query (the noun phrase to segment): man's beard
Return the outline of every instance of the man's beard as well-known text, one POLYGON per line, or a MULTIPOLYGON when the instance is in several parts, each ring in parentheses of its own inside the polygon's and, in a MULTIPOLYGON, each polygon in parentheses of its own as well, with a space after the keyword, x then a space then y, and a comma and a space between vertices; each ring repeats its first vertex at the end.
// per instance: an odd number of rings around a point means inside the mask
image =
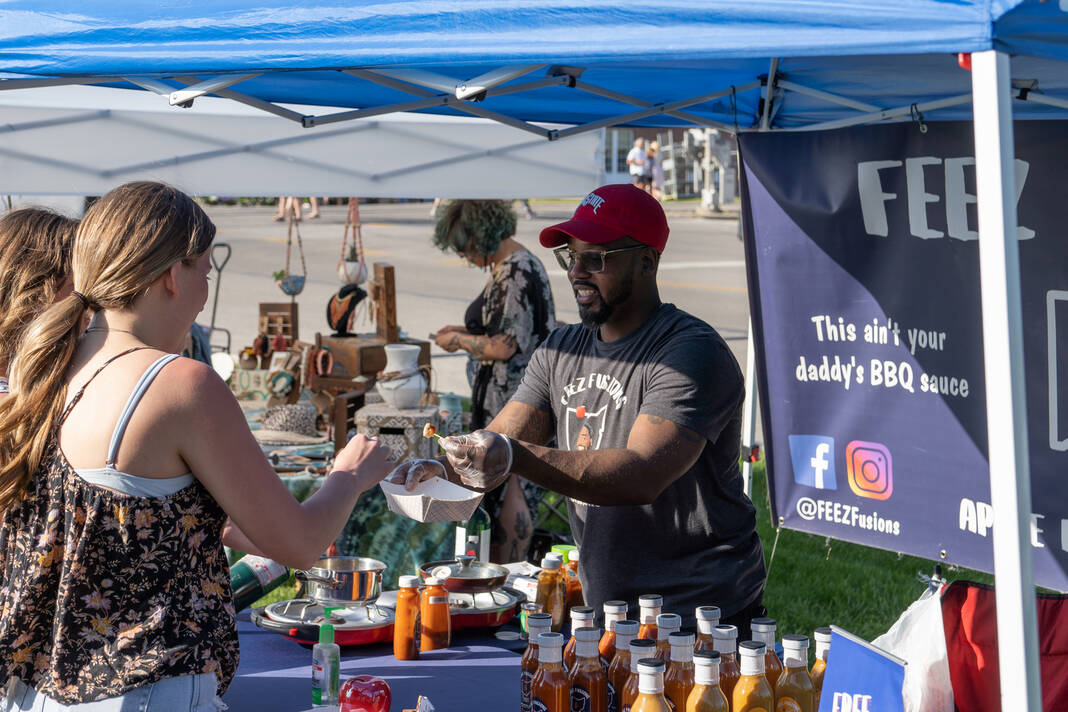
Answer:
POLYGON ((630 298, 633 288, 633 274, 628 274, 620 286, 618 295, 608 302, 601 295, 596 303, 589 305, 578 305, 579 317, 586 328, 594 329, 604 324, 611 319, 617 307, 625 302, 630 298))

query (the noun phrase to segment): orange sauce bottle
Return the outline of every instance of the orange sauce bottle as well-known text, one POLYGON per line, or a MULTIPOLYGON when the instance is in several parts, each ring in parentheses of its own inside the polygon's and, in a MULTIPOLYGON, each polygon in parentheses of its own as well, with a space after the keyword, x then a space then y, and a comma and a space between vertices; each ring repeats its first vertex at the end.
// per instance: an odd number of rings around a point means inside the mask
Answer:
POLYGON ((608 672, 608 685, 607 712, 621 712, 621 704, 622 693, 630 673, 630 644, 636 638, 639 628, 638 621, 622 620, 615 623, 616 638, 615 643, 615 653, 609 665, 608 672))
POLYGON ((830 627, 821 627, 814 630, 815 646, 815 659, 810 674, 813 683, 815 694, 815 708, 819 709, 822 686, 831 642, 832 633, 830 627))
POLYGON ((603 607, 605 618, 605 629, 598 646, 601 663, 606 673, 615 655, 616 649, 616 634, 615 627, 616 623, 625 619, 629 608, 627 603, 623 601, 613 600, 604 602, 603 607))
POLYGON ((809 642, 807 636, 790 634, 783 636, 784 660, 784 669, 775 685, 776 708, 777 712, 816 712, 815 701, 815 691, 808 670, 808 652, 809 642))
POLYGON ((571 622, 570 626, 572 634, 570 638, 565 646, 563 654, 563 662, 565 671, 570 671, 575 662, 576 656, 576 639, 574 634, 577 629, 585 627, 591 627, 594 625, 595 611, 592 607, 584 606, 578 606, 570 610, 570 616, 571 622))
POLYGON ((673 632, 669 634, 670 656, 664 676, 664 687, 665 695, 675 710, 683 710, 690 693, 695 683, 695 672, 693 660, 693 649, 695 642, 695 637, 693 633, 685 632, 673 632))
POLYGON ((662 660, 666 663, 670 662, 670 654, 671 650, 670 641, 670 634, 681 630, 681 615, 670 613, 664 613, 658 615, 656 619, 657 630, 656 634, 657 648, 655 657, 662 660))
POLYGON ((631 708, 639 693, 639 681, 638 664, 639 660, 647 658, 654 658, 655 650, 655 641, 641 638, 635 638, 629 644, 630 660, 630 670, 619 697, 619 712, 630 712, 631 708))
POLYGON ((658 594, 647 594, 639 597, 639 621, 641 625, 639 632, 638 637, 655 641, 657 638, 657 627, 656 620, 658 615, 662 612, 663 600, 662 596, 658 594))
POLYGON ((715 649, 713 631, 715 626, 719 624, 721 617, 721 612, 718 606, 702 606, 695 609, 695 613, 697 625, 697 636, 694 651, 711 651, 715 649))
POLYGON ((732 712, 773 712, 775 705, 774 693, 765 676, 765 665, 766 645, 761 641, 744 641, 739 644, 738 649, 740 658, 741 676, 733 691, 731 708, 732 712))
POLYGON ((550 632, 551 624, 551 615, 543 613, 528 614, 527 622, 528 630, 528 645, 521 659, 521 712, 530 712, 532 696, 531 692, 533 678, 538 668, 538 658, 539 652, 538 635, 543 632, 550 632))
POLYGON ((568 561, 565 567, 566 579, 566 606, 570 609, 571 607, 584 605, 584 600, 581 582, 579 574, 579 565, 580 553, 578 549, 573 549, 568 552, 568 561))
POLYGON ((543 632, 538 635, 539 657, 538 669, 534 676, 531 688, 531 712, 570 712, 570 685, 562 664, 563 635, 556 632, 543 632))
POLYGON ((448 594, 439 578, 429 576, 425 581, 425 587, 421 593, 420 604, 420 650, 425 651, 449 648, 451 640, 451 624, 448 594))
POLYGON ((714 643, 716 652, 720 652, 720 686, 726 698, 732 700, 733 691, 741 674, 737 653, 737 641, 738 631, 734 625, 716 625, 713 633, 715 637, 714 643))
POLYGON ((416 636, 416 623, 420 616, 420 595, 418 588, 420 580, 418 576, 399 576, 399 589, 397 595, 394 625, 393 649, 396 660, 414 660, 419 658, 419 648, 416 636))
POLYGON ((777 625, 775 619, 765 618, 754 618, 751 622, 752 640, 764 643, 766 651, 765 668, 766 678, 772 683, 776 682, 784 669, 775 651, 777 625))
POLYGON ((638 663, 639 685, 639 691, 630 712, 674 712, 674 708, 670 704, 664 693, 664 673, 665 665, 664 661, 657 658, 643 659, 638 663))
POLYGON ((561 560, 556 557, 547 557, 542 560, 542 571, 538 574, 536 599, 535 603, 539 605, 542 611, 550 614, 553 620, 552 631, 557 633, 561 630, 564 619, 566 595, 566 587, 561 572, 561 560))
POLYGON ((592 627, 581 627, 573 632, 577 643, 575 661, 569 672, 569 680, 571 687, 570 698, 571 712, 607 712, 607 676, 600 663, 597 645, 600 637, 599 629, 592 627))
POLYGON ((729 712, 729 705, 726 697, 720 687, 719 673, 720 657, 719 653, 714 651, 695 651, 693 655, 695 668, 695 684, 688 697, 684 707, 677 707, 677 712, 729 712))

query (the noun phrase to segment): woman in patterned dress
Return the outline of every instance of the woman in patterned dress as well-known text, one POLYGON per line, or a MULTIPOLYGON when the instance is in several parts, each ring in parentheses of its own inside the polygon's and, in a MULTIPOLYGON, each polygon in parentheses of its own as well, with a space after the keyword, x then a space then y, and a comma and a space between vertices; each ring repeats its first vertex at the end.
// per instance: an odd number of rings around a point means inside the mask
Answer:
POLYGON ((71 250, 77 221, 44 208, 23 208, 7 212, 0 220, 0 285, 0 398, 9 391, 8 378, 11 360, 23 333, 33 319, 53 302, 69 295, 72 288, 70 277, 71 250))
MULTIPOLYGON (((467 373, 472 390, 472 430, 485 427, 507 402, 518 386, 533 350, 555 327, 555 309, 547 274, 540 260, 515 239, 516 217, 510 202, 495 200, 457 200, 449 203, 435 225, 434 244, 444 251, 453 251, 472 264, 490 272, 485 286, 466 311, 463 325, 444 326, 433 336, 437 345, 449 352, 463 350, 469 354, 467 373)), ((542 494, 541 488, 514 475, 505 486, 486 494, 483 502, 493 521, 491 548, 494 561, 513 561, 525 559, 533 531, 533 513, 542 494)))
POLYGON ((191 198, 169 186, 141 181, 120 186, 91 206, 77 229, 72 256, 74 291, 45 310, 26 331, 13 362, 14 391, 0 402, 0 680, 8 710, 215 710, 238 665, 236 619, 223 545, 267 557, 293 568, 308 568, 337 536, 361 494, 389 473, 388 450, 359 435, 336 457, 333 470, 316 494, 299 504, 278 478, 254 439, 232 393, 209 365, 175 356, 207 298, 214 224, 191 198), (82 334, 83 317, 90 312, 93 320, 82 334))

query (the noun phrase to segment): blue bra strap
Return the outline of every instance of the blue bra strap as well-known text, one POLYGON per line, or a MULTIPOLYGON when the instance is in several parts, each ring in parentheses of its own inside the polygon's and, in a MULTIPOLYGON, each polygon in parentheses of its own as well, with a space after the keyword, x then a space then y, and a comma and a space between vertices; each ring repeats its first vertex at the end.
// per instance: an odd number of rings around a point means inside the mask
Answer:
POLYGON ((176 354, 168 354, 158 359, 149 366, 136 385, 120 415, 110 442, 106 461, 106 465, 110 467, 114 466, 120 444, 133 412, 147 389, 163 367, 175 359, 180 357, 176 354))

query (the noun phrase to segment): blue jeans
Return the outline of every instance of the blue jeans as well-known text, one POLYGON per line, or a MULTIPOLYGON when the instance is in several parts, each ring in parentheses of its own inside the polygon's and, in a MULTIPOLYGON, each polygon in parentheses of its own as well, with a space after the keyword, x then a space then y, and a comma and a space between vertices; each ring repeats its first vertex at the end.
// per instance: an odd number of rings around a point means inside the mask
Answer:
POLYGON ((185 712, 214 712, 226 708, 221 701, 216 702, 217 679, 215 673, 208 673, 167 678, 155 683, 134 689, 122 695, 89 702, 64 705, 49 698, 17 679, 10 680, 3 706, 3 712, 185 712))

